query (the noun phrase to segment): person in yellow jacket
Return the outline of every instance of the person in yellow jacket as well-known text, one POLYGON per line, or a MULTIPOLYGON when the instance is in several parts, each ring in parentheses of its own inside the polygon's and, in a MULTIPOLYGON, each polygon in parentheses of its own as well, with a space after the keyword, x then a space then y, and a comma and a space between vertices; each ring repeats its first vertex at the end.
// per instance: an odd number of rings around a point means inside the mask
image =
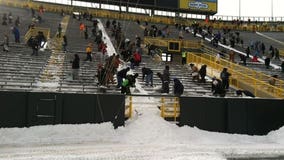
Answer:
POLYGON ((89 61, 87 60, 92 61, 92 54, 91 56, 93 48, 93 47, 92 43, 89 43, 86 49, 86 52, 87 56, 85 60, 85 61, 89 61))

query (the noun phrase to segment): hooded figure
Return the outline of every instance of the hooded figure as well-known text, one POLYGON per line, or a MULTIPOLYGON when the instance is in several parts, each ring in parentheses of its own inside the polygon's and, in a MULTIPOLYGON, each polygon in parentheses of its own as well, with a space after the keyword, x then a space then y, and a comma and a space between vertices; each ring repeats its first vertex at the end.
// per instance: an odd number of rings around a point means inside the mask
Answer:
POLYGON ((153 86, 153 71, 149 68, 143 67, 142 70, 142 78, 143 82, 146 76, 146 85, 147 87, 150 82, 150 86, 153 86))
POLYGON ((212 85, 211 90, 212 91, 214 96, 216 96, 225 97, 226 93, 226 92, 223 85, 221 80, 220 80, 215 77, 213 77, 211 87, 212 85))
POLYGON ((180 96, 183 94, 184 88, 183 84, 181 83, 179 79, 175 78, 174 78, 173 82, 174 80, 174 95, 179 97, 180 96))
POLYGON ((206 71, 207 65, 202 65, 199 71, 199 74, 201 78, 200 81, 201 83, 205 83, 206 82, 205 77, 207 72, 206 71))
POLYGON ((79 78, 79 73, 80 63, 80 59, 78 54, 76 54, 74 55, 74 59, 75 60, 71 61, 72 65, 72 76, 73 80, 78 80, 79 78))

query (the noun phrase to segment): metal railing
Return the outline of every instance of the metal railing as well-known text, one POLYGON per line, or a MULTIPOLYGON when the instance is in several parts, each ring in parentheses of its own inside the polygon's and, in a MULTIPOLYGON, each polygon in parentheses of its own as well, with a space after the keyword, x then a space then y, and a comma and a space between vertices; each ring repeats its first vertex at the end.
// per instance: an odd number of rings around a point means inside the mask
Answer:
POLYGON ((125 117, 127 118, 131 118, 132 117, 133 105, 132 100, 132 96, 129 96, 128 99, 128 103, 125 108, 125 117))
POLYGON ((216 20, 217 21, 211 21, 208 23, 201 19, 187 19, 178 17, 178 18, 173 17, 157 16, 151 16, 135 13, 131 13, 114 11, 92 8, 84 9, 84 7, 76 7, 74 10, 74 6, 58 4, 51 4, 39 2, 24 1, 16 0, 11 1, 7 0, 0 0, 0 3, 10 6, 16 7, 27 8, 27 6, 34 8, 37 8, 44 5, 45 10, 53 12, 59 12, 63 11, 70 14, 74 11, 78 11, 82 10, 84 12, 88 12, 96 17, 102 17, 106 18, 119 19, 137 21, 135 20, 145 21, 153 23, 162 23, 171 25, 176 24, 183 24, 189 26, 196 22, 202 25, 202 26, 206 25, 206 26, 210 25, 217 29, 227 28, 236 30, 255 31, 284 31, 284 25, 278 25, 266 23, 265 24, 245 23, 240 25, 236 24, 232 24, 231 22, 220 21, 216 20))
POLYGON ((46 37, 47 41, 50 37, 50 28, 34 27, 32 28, 30 28, 25 35, 25 42, 27 42, 30 38, 30 37, 38 35, 38 32, 43 32, 43 35, 46 37))
POLYGON ((161 104, 160 106, 161 116, 163 118, 173 118, 173 121, 177 121, 178 116, 179 118, 180 112, 180 107, 179 98, 177 97, 171 98, 161 97, 161 102, 160 100, 161 104))
POLYGON ((181 48, 194 49, 200 49, 201 47, 201 41, 199 40, 183 40, 168 38, 146 37, 144 37, 144 44, 152 44, 158 46, 164 47, 168 47, 168 42, 174 41, 176 42, 180 42, 181 46, 181 48))
POLYGON ((279 55, 283 57, 284 57, 284 50, 279 50, 279 55))
MULTIPOLYGON (((179 99, 178 97, 168 96, 155 95, 151 95, 151 97, 161 97, 160 104, 157 105, 160 107, 160 113, 161 117, 166 119, 168 120, 177 121, 180 114, 180 108, 179 99)), ((150 95, 132 95, 127 97, 125 109, 125 118, 132 118, 133 110, 133 96, 146 97, 150 95)))
POLYGON ((268 80, 272 78, 272 77, 259 72, 253 70, 233 63, 223 59, 220 59, 218 63, 215 61, 215 57, 204 53, 200 54, 187 53, 187 61, 191 63, 196 63, 194 64, 201 66, 199 65, 206 64, 207 66, 207 74, 211 76, 215 76, 218 78, 223 68, 228 68, 229 71, 232 75, 230 79, 230 84, 236 87, 236 88, 245 89, 250 91, 256 95, 258 97, 280 98, 284 98, 284 81, 283 81, 279 79, 274 79, 276 80, 276 84, 277 85, 273 86, 268 83, 268 80))
MULTIPOLYGON (((217 55, 215 54, 220 53, 220 51, 214 48, 207 45, 203 44, 201 48, 202 51, 209 54, 213 55, 217 55)), ((222 56, 227 59, 229 59, 229 54, 223 54, 222 56)))

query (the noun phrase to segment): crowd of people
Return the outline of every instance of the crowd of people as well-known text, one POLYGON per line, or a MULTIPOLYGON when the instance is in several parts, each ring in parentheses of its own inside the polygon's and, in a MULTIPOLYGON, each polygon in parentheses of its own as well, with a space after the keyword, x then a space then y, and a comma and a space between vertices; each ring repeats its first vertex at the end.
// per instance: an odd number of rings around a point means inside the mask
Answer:
MULTIPOLYGON (((11 31, 11 32, 14 36, 14 42, 16 43, 20 43, 20 33, 19 29, 20 21, 19 15, 13 22, 14 16, 13 18, 12 12, 7 13, 9 14, 5 13, 3 14, 2 21, 2 25, 5 26, 10 27, 11 31)), ((3 51, 5 52, 9 52, 10 48, 9 33, 4 33, 3 43, 1 44, 3 47, 3 51)))
MULTIPOLYGON (((143 50, 141 46, 142 41, 140 37, 136 35, 135 39, 132 41, 126 37, 122 31, 122 27, 121 23, 114 20, 107 20, 105 24, 106 29, 111 32, 111 36, 115 39, 115 46, 119 54, 114 53, 114 54, 108 57, 107 48, 107 44, 104 40, 102 31, 98 29, 98 21, 93 18, 91 14, 83 13, 85 14, 79 14, 79 18, 75 15, 72 16, 80 21, 83 20, 88 20, 92 22, 93 26, 89 26, 82 21, 79 26, 79 33, 81 37, 87 40, 91 37, 94 37, 94 42, 89 43, 86 47, 86 58, 83 60, 92 62, 95 54, 94 48, 97 44, 97 50, 102 54, 102 58, 99 61, 97 72, 98 85, 103 85, 116 84, 116 87, 121 89, 121 93, 130 94, 130 87, 134 87, 139 74, 127 74, 131 69, 135 69, 142 61, 143 50), (119 70, 119 65, 130 62, 130 65, 119 70), (117 81, 116 83, 115 82, 115 76, 117 81)), ((225 45, 229 44, 233 49, 237 43, 243 47, 243 41, 240 36, 240 32, 232 32, 230 29, 224 28, 222 35, 220 31, 213 33, 213 28, 210 26, 201 26, 197 23, 195 23, 191 26, 195 37, 198 32, 204 38, 207 36, 212 36, 212 41, 213 46, 218 47, 219 42, 225 45)), ((246 66, 246 59, 252 54, 257 57, 261 54, 265 56, 265 64, 268 69, 270 67, 270 58, 279 59, 279 50, 271 45, 266 53, 266 49, 265 44, 259 41, 254 41, 246 50, 247 56, 239 56, 246 66)), ((173 80, 173 93, 178 96, 183 94, 184 87, 181 81, 177 78, 171 79, 171 77, 168 64, 166 65, 162 73, 159 72, 155 74, 160 78, 162 86, 160 93, 169 93, 171 80, 173 80)), ((213 95, 224 96, 229 87, 229 78, 231 75, 225 67, 220 75, 220 79, 213 77, 212 82, 212 91, 213 95)), ((155 24, 148 27, 148 23, 145 22, 144 36, 159 37, 168 37, 171 32, 169 26, 167 25, 159 29, 155 24)), ((46 38, 42 32, 38 32, 38 35, 30 38, 27 43, 33 50, 32 55, 38 55, 38 51, 46 42, 46 38)), ((192 79, 199 83, 206 83, 206 69, 207 65, 202 65, 199 70, 194 64, 190 64, 192 79)), ((153 87, 153 78, 154 74, 152 68, 143 67, 141 73, 145 86, 153 87)), ((80 58, 78 54, 74 54, 74 59, 69 63, 72 63, 72 80, 79 80, 80 58)), ((57 31, 57 38, 63 38, 62 43, 62 50, 67 53, 67 36, 62 33, 62 28, 61 24, 58 24, 57 31)), ((20 43, 20 33, 18 28, 20 24, 20 19, 17 17, 12 28, 12 33, 14 34, 16 43, 20 43)), ((44 11, 43 7, 39 9, 39 14, 36 15, 35 10, 31 7, 32 18, 35 19, 30 27, 34 27, 34 21, 39 22, 42 20, 41 16, 44 11)), ((2 25, 13 24, 13 18, 12 13, 3 14, 2 25)), ((176 27, 179 31, 178 39, 183 39, 183 31, 190 32, 187 26, 176 24, 176 27)), ((8 52, 9 50, 9 36, 4 35, 3 47, 3 51, 8 52)), ((229 50, 230 61, 235 62, 235 51, 229 50)), ((185 54, 182 54, 182 63, 186 65, 186 58, 185 54)), ((218 64, 220 60, 220 53, 219 56, 216 61, 218 64)), ((282 70, 284 73, 284 63, 282 63, 282 70)), ((150 50, 148 54, 151 54, 150 50)))
MULTIPOLYGON (((20 29, 23 29, 24 26, 21 26, 20 18, 21 17, 17 15, 15 19, 14 16, 12 12, 7 13, 4 13, 2 19, 2 25, 5 26, 11 30, 11 34, 13 34, 15 43, 19 43, 22 41, 20 40, 21 36, 20 29)), ((32 54, 30 55, 38 55, 38 50, 44 46, 46 42, 46 38, 43 33, 44 32, 38 32, 38 34, 37 35, 33 35, 27 40, 27 44, 32 50, 32 54)), ((42 21, 42 16, 44 12, 44 10, 43 5, 39 7, 38 11, 34 11, 36 10, 32 8, 26 7, 31 10, 28 12, 31 16, 31 20, 30 24, 27 29, 29 29, 35 27, 36 23, 41 23, 42 21)), ((8 52, 9 52, 11 48, 10 49, 9 33, 4 33, 4 37, 2 45, 3 47, 3 51, 8 52)))

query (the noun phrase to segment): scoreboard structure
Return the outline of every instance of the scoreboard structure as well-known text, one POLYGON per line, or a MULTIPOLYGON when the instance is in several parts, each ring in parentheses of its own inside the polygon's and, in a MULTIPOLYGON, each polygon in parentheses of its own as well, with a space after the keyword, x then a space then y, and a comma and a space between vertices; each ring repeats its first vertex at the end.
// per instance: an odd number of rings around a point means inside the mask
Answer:
POLYGON ((198 13, 203 14, 201 13, 212 14, 216 14, 217 12, 217 0, 179 0, 179 7, 182 11, 187 10, 192 13, 198 13))
POLYGON ((131 7, 138 7, 147 9, 169 11, 181 13, 191 13, 196 14, 213 15, 217 13, 217 0, 82 0, 80 1, 85 1, 103 4, 109 4, 122 6, 131 7))

